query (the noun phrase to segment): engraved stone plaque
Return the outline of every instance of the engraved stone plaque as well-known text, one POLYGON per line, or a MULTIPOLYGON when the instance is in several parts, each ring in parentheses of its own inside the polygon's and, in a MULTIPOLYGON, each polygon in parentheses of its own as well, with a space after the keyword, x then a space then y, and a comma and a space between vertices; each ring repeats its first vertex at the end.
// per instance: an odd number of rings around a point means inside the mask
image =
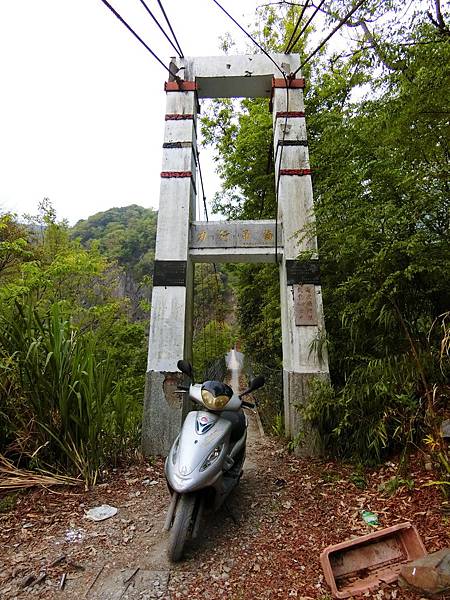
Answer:
MULTIPOLYGON (((209 248, 215 248, 270 247, 275 246, 275 229, 276 225, 274 221, 223 221, 221 222, 194 222, 191 224, 190 237, 190 247, 194 249, 209 248)), ((282 235, 281 226, 278 225, 277 243, 278 247, 282 246, 282 235)))
POLYGON ((317 307, 316 302, 315 286, 312 284, 296 284, 293 286, 294 296, 294 310, 295 326, 314 326, 318 325, 317 307))

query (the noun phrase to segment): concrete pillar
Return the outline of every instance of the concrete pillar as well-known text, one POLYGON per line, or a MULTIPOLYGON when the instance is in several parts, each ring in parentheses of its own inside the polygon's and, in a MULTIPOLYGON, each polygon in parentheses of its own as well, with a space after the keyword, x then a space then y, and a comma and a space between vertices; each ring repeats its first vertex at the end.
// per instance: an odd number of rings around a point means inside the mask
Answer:
POLYGON ((321 452, 318 434, 303 422, 298 409, 308 403, 308 390, 311 379, 328 377, 328 363, 326 353, 320 361, 318 354, 312 347, 313 341, 325 332, 316 240, 314 236, 301 237, 299 233, 309 224, 313 222, 313 198, 304 110, 303 89, 304 82, 300 79, 293 80, 287 90, 284 79, 274 79, 272 100, 274 132, 275 176, 278 185, 278 218, 282 224, 284 251, 280 267, 283 362, 283 385, 285 426, 288 437, 299 439, 298 454, 314 456, 321 452), (304 250, 311 251, 311 257, 307 262, 298 260, 299 253, 304 250))
POLYGON ((167 95, 160 194, 155 255, 155 263, 151 309, 148 362, 144 406, 142 441, 143 452, 147 455, 167 454, 181 426, 185 411, 185 395, 175 393, 177 384, 183 380, 177 369, 177 360, 184 358, 190 360, 192 343, 193 269, 189 254, 189 225, 195 214, 196 190, 196 166, 195 159, 197 104, 194 82, 184 82, 180 85, 175 82, 167 82, 166 87, 167 95))

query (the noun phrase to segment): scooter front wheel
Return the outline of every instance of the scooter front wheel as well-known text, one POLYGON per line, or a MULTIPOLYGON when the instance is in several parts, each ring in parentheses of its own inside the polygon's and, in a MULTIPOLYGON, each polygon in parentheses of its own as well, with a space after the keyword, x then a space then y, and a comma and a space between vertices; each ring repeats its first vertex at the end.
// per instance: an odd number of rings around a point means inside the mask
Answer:
POLYGON ((170 535, 168 549, 168 556, 171 561, 176 562, 182 558, 186 541, 191 534, 194 526, 194 512, 196 501, 196 493, 190 494, 182 494, 179 498, 175 509, 175 513, 172 526, 170 531, 170 535))

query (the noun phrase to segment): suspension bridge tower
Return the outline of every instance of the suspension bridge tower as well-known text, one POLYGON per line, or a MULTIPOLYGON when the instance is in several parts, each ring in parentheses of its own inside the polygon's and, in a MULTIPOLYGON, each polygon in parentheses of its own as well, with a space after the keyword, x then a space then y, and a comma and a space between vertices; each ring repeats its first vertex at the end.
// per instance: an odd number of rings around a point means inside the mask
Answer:
POLYGON ((165 82, 166 108, 160 195, 156 245, 142 441, 145 454, 166 454, 179 430, 186 411, 184 395, 175 392, 183 377, 176 367, 178 359, 192 359, 193 264, 197 262, 278 262, 280 275, 283 366, 284 417, 287 436, 300 439, 299 454, 315 455, 320 452, 318 435, 302 421, 298 408, 307 404, 311 379, 328 377, 327 355, 319 356, 315 342, 325 333, 316 238, 298 235, 313 219, 313 198, 307 141, 303 92, 304 80, 300 76, 288 77, 298 69, 298 57, 275 53, 272 60, 263 55, 249 55, 172 59, 171 66, 175 66, 182 79, 165 82), (197 118, 200 98, 231 98, 235 97, 269 97, 273 118, 275 173, 278 196, 278 219, 261 221, 196 222, 197 118), (299 261, 299 254, 306 250, 312 258, 299 261))

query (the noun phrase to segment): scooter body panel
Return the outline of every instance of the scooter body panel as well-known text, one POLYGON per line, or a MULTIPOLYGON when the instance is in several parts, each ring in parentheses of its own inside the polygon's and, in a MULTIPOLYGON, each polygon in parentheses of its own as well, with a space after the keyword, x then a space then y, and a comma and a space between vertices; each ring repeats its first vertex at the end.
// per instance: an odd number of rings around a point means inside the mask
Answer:
POLYGON ((222 476, 224 467, 230 448, 231 423, 220 417, 220 413, 212 413, 208 411, 194 411, 187 414, 180 434, 173 444, 166 462, 166 475, 170 488, 179 493, 187 493, 208 487, 214 487, 218 479, 222 476))

